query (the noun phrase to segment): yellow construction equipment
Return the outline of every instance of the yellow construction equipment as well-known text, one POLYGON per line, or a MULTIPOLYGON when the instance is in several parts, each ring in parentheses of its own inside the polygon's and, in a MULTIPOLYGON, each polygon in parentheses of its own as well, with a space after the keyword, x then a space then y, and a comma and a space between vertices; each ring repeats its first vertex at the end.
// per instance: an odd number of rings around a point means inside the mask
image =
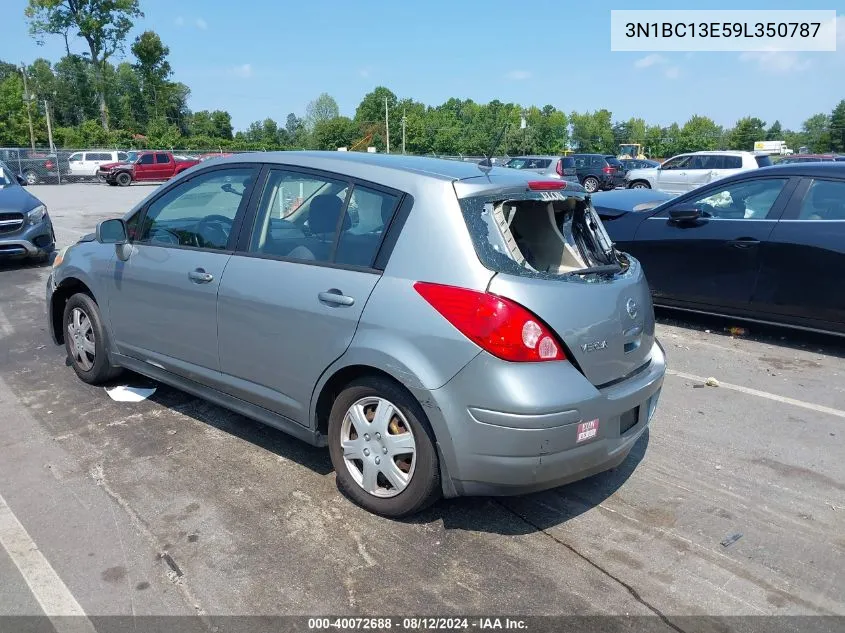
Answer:
POLYGON ((646 155, 642 151, 642 144, 622 144, 619 146, 620 152, 618 158, 623 159, 629 158, 632 159, 647 159, 646 155))

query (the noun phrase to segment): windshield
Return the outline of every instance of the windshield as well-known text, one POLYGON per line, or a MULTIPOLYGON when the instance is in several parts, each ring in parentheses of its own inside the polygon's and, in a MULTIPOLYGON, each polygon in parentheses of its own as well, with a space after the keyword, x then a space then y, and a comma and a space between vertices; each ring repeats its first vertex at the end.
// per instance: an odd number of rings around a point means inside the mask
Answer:
POLYGON ((16 184, 15 178, 13 173, 4 163, 0 162, 0 188, 2 188, 11 185, 16 184))
POLYGON ((496 197, 477 196, 461 200, 461 207, 479 259, 489 270, 521 276, 548 278, 599 271, 612 273, 621 271, 624 266, 589 199, 578 195, 565 195, 559 192, 530 192, 496 197))
POLYGON ((127 162, 133 163, 137 160, 138 156, 138 153, 133 151, 129 151, 127 154, 127 162))

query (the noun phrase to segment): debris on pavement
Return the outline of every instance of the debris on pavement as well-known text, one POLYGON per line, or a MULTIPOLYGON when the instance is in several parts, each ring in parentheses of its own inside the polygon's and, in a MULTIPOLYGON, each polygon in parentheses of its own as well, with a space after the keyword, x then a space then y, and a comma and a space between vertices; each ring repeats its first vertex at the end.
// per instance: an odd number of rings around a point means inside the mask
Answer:
POLYGON ((111 388, 105 388, 105 390, 112 399, 119 402, 140 402, 155 394, 156 388, 146 388, 134 387, 126 385, 121 385, 111 388))
POLYGON ((728 536, 719 543, 724 547, 728 547, 740 539, 744 535, 738 532, 728 536))
POLYGON ((715 464, 715 469, 717 470, 721 470, 721 465, 717 464, 716 466, 715 464))
POLYGON ((714 377, 708 377, 705 382, 706 387, 707 386, 714 387, 719 387, 720 385, 719 381, 714 377))
POLYGON ((710 334, 711 332, 711 330, 709 329, 705 329, 705 333, 710 334))
POLYGON ((745 328, 736 326, 732 326, 728 328, 728 332, 733 336, 744 336, 748 334, 748 330, 745 328))

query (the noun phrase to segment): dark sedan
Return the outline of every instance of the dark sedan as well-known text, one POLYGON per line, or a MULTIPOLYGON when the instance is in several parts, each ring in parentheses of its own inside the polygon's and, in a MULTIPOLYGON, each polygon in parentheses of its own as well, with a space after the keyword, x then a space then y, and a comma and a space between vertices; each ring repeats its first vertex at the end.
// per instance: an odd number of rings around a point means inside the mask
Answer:
POLYGON ((45 205, 22 187, 28 183, 23 176, 16 174, 2 162, 0 162, 0 260, 29 258, 41 262, 47 261, 55 247, 55 238, 52 224, 45 205))
POLYGON ((630 192, 611 192, 593 195, 594 204, 618 248, 635 256, 644 266, 656 305, 741 318, 845 335, 845 165, 834 162, 788 164, 739 173, 668 200, 655 193, 626 198, 630 192))

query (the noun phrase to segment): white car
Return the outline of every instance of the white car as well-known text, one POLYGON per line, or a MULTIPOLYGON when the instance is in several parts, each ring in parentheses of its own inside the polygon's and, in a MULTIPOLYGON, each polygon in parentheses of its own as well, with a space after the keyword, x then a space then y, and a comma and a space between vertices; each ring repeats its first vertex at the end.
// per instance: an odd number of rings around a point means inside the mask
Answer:
POLYGON ((769 155, 740 151, 701 151, 674 156, 657 167, 653 168, 630 170, 625 176, 627 188, 637 189, 648 188, 675 194, 682 194, 724 177, 743 171, 772 165, 769 155))
POLYGON ((74 152, 68 159, 68 175, 71 177, 84 178, 92 178, 96 177, 97 171, 102 164, 128 161, 130 157, 128 152, 111 150, 89 150, 91 151, 74 152))

